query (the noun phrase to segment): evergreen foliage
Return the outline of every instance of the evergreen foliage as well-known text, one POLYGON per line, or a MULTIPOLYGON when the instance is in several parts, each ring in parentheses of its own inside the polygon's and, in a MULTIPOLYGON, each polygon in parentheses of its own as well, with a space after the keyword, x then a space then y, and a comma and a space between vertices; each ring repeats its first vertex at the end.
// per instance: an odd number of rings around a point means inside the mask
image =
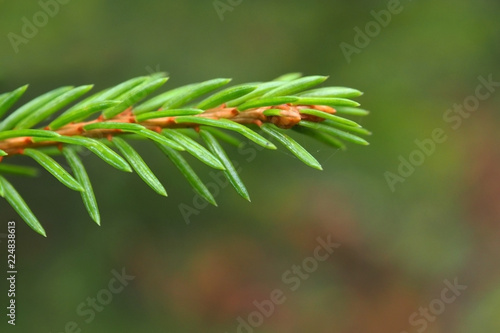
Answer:
POLYGON ((85 206, 91 218, 100 225, 99 210, 89 177, 78 152, 86 148, 117 170, 137 173, 142 180, 160 195, 167 196, 166 190, 136 150, 129 144, 128 140, 145 139, 152 141, 175 165, 198 194, 210 203, 216 205, 214 197, 184 158, 183 153, 190 154, 211 168, 222 170, 232 185, 243 198, 250 200, 249 194, 220 142, 239 145, 238 134, 267 149, 277 149, 273 142, 281 144, 306 165, 321 170, 321 164, 292 137, 297 132, 310 136, 334 148, 345 149, 344 141, 364 145, 369 143, 360 136, 370 135, 369 131, 344 116, 363 116, 369 112, 358 108, 359 104, 351 99, 361 95, 361 91, 343 87, 315 87, 327 80, 325 76, 302 76, 297 73, 287 74, 268 82, 254 82, 223 88, 232 80, 222 78, 191 84, 167 91, 149 99, 168 79, 161 72, 152 75, 134 78, 94 94, 80 101, 75 102, 92 89, 92 85, 62 87, 48 92, 11 111, 12 107, 27 89, 27 85, 0 95, 0 194, 32 229, 45 237, 45 231, 29 207, 7 178, 11 174, 34 176, 37 170, 15 163, 18 154, 30 157, 69 189, 80 192, 85 206), (73 172, 67 172, 56 159, 64 159, 73 172))

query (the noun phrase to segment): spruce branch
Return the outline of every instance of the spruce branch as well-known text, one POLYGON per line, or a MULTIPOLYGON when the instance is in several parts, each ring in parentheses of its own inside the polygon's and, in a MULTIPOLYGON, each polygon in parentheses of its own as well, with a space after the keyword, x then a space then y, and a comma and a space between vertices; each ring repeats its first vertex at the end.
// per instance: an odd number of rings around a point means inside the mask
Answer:
POLYGON ((219 141, 237 145, 241 144, 235 133, 267 149, 278 149, 270 140, 280 143, 306 165, 321 170, 321 164, 292 137, 299 132, 336 148, 345 149, 342 140, 363 145, 369 144, 362 136, 371 134, 355 122, 342 116, 364 116, 369 112, 358 108, 359 104, 350 99, 362 95, 360 91, 344 87, 313 88, 327 80, 325 76, 302 76, 296 73, 286 74, 272 81, 242 84, 220 90, 231 79, 215 79, 176 88, 146 99, 169 79, 159 72, 150 76, 134 78, 94 94, 64 110, 69 105, 90 91, 91 85, 76 87, 66 86, 47 92, 9 113, 10 109, 27 89, 27 85, 0 95, 0 194, 36 232, 45 235, 45 231, 22 198, 5 176, 9 174, 32 175, 34 171, 27 167, 8 163, 18 155, 30 157, 66 186, 81 193, 84 204, 91 218, 100 225, 100 218, 97 203, 90 181, 78 153, 78 149, 87 149, 115 168, 127 172, 135 171, 147 185, 160 194, 166 196, 166 190, 138 153, 127 141, 137 139, 147 139, 153 141, 164 155, 168 157, 184 176, 197 193, 211 204, 217 205, 213 196, 180 152, 189 153, 211 168, 222 170, 232 185, 243 198, 250 200, 247 190, 219 141), (50 155, 63 155, 72 170, 72 176, 50 155))

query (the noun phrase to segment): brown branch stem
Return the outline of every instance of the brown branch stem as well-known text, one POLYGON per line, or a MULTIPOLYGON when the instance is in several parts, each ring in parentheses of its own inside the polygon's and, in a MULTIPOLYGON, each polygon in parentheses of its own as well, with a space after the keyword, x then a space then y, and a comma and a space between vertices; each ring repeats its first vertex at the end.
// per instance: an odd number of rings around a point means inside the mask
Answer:
MULTIPOLYGON (((282 105, 262 107, 258 108, 250 109, 240 112, 235 108, 222 105, 195 116, 216 119, 229 119, 237 123, 244 124, 255 124, 259 126, 263 123, 273 123, 282 128, 290 128, 294 126, 301 120, 306 120, 318 122, 324 120, 321 118, 304 114, 300 114, 300 110, 305 108, 314 109, 328 113, 335 113, 335 109, 328 106, 318 105, 300 105, 282 104, 282 105), (281 109, 281 116, 268 116, 264 115, 264 111, 271 109, 281 109)), ((110 119, 105 119, 102 117, 89 121, 68 124, 53 132, 66 136, 82 136, 92 138, 107 138, 111 139, 114 135, 118 135, 124 133, 120 130, 112 129, 104 129, 84 130, 84 126, 93 123, 106 122, 136 123, 144 126, 149 129, 159 132, 163 129, 172 128, 197 128, 199 125, 195 123, 176 123, 175 117, 168 117, 156 118, 138 122, 130 107, 120 114, 110 119)), ((61 142, 49 141, 33 142, 32 137, 17 137, 3 140, 0 140, 0 149, 4 151, 9 155, 23 154, 24 149, 29 148, 51 146, 60 146, 61 142)))

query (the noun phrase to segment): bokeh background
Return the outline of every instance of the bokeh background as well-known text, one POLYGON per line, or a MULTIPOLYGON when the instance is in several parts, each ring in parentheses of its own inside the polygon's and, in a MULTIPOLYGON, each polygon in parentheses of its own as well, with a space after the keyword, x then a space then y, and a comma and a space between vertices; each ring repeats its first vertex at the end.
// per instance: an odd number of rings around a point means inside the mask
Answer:
MULTIPOLYGON (((267 300, 273 289, 283 289, 286 299, 254 332, 498 332, 500 304, 500 135, 497 127, 500 92, 496 91, 454 129, 442 118, 446 111, 474 93, 481 75, 500 82, 500 2, 491 0, 400 1, 402 10, 348 62, 339 45, 344 42, 354 45, 355 27, 364 30, 367 23, 374 20, 371 12, 387 9, 387 1, 219 1, 232 9, 217 13, 213 1, 169 1, 91 0, 66 2, 16 53, 7 35, 12 32, 21 36, 24 16, 29 20, 43 8, 37 1, 0 1, 0 92, 31 83, 23 102, 57 86, 95 83, 97 90, 157 70, 170 73, 166 88, 218 77, 233 77, 235 83, 266 80, 288 72, 329 75, 329 84, 356 87, 366 94, 357 100, 372 113, 359 121, 373 132, 368 148, 351 145, 344 153, 310 141, 303 141, 323 165, 324 172, 309 169, 281 148, 278 152, 254 150, 255 159, 227 146, 230 156, 239 163, 253 202, 243 201, 230 186, 222 188, 216 197, 219 207, 205 207, 186 224, 178 205, 193 205, 194 194, 172 164, 149 145, 137 145, 144 157, 166 186, 169 198, 159 197, 135 176, 118 172, 89 155, 85 161, 99 201, 103 224, 98 228, 86 214, 78 194, 68 190, 42 171, 37 179, 10 178, 42 222, 48 234, 47 240, 32 232, 4 201, 0 201, 0 232, 5 234, 7 220, 17 220, 17 328, 9 327, 4 317, 1 331, 44 332, 238 332, 238 316, 246 319, 256 308, 253 302, 267 300), (383 174, 397 171, 400 156, 407 159, 417 148, 415 141, 430 138, 434 128, 442 128, 448 138, 392 192, 383 174), (329 236, 341 246, 292 292, 281 278, 285 272, 312 255, 319 237, 329 236), (81 303, 104 293, 115 269, 136 277, 91 317, 76 313, 81 303), (439 306, 445 279, 468 287, 442 310, 439 306), (419 311, 432 305, 440 311, 425 317, 419 311)), ((207 168, 194 162, 205 182, 213 181, 207 168)), ((7 286, 3 277, 0 292, 5 301, 7 286)), ((2 253, 6 253, 6 240, 0 237, 2 253)))

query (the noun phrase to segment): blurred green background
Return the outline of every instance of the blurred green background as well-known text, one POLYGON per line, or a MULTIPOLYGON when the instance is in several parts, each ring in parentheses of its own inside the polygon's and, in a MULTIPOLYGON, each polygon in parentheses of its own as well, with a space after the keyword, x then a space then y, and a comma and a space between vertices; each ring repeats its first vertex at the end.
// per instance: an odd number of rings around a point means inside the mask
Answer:
MULTIPOLYGON (((138 145, 144 157, 168 189, 168 199, 156 195, 134 175, 118 173, 90 155, 85 160, 100 206, 103 223, 99 228, 87 216, 77 192, 70 192, 43 171, 37 179, 10 178, 43 223, 49 237, 45 240, 28 228, 4 201, 0 201, 0 233, 7 233, 7 220, 17 220, 17 331, 23 332, 238 332, 238 316, 247 320, 257 307, 252 302, 268 300, 273 289, 283 289, 286 300, 253 331, 258 332, 500 332, 500 227, 500 135, 497 128, 500 92, 495 91, 454 128, 442 118, 448 110, 475 93, 481 75, 500 82, 500 2, 491 0, 468 1, 401 1, 402 10, 347 61, 340 47, 342 42, 355 46, 355 27, 362 29, 374 19, 372 11, 388 10, 387 1, 219 1, 227 11, 217 11, 212 1, 69 1, 15 51, 8 33, 22 34, 23 16, 30 21, 43 7, 36 1, 0 1, 0 91, 9 91, 29 82, 30 87, 22 101, 59 86, 95 83, 97 90, 152 71, 167 71, 171 77, 165 89, 217 77, 232 77, 235 83, 268 80, 288 72, 329 75, 328 84, 354 87, 366 92, 358 101, 372 113, 359 121, 374 133, 367 148, 352 145, 343 153, 306 139, 305 144, 323 165, 322 173, 306 167, 281 148, 278 153, 251 149, 246 155, 228 147, 230 155, 240 164, 242 177, 251 193, 252 203, 245 202, 228 185, 215 196, 220 208, 205 207, 186 224, 178 208, 182 203, 193 206, 193 192, 174 167, 150 145, 138 145), (330 237, 341 246, 292 292, 282 278, 284 273, 313 254, 318 238, 330 237), (414 141, 429 139, 436 128, 441 128, 447 136, 412 174, 391 190, 384 173, 397 173, 401 155, 405 160, 418 148, 414 141), (106 299, 108 283, 122 269, 135 277, 122 291, 106 299), (441 302, 446 283, 455 281, 468 287, 449 305, 441 302), (82 316, 88 297, 105 300, 105 304, 82 316), (428 316, 420 312, 431 306, 428 316)), ((205 181, 214 182, 208 169, 193 161, 205 181)), ((4 300, 7 288, 3 278, 0 291, 4 300)), ((5 331, 13 330, 2 313, 5 331)), ((0 237, 2 253, 6 253, 6 240, 0 237)), ((240 327, 239 332, 252 332, 240 327)))

